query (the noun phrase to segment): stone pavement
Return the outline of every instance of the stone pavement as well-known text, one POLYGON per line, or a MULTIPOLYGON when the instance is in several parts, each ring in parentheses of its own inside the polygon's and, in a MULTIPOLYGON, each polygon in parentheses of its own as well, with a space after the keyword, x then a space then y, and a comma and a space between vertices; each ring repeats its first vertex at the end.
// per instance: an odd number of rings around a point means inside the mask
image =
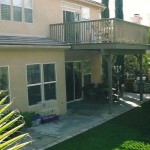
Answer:
POLYGON ((140 107, 141 104, 146 101, 150 100, 150 94, 144 95, 144 101, 142 102, 139 99, 139 94, 131 93, 125 93, 123 97, 119 101, 115 103, 114 101, 113 106, 113 110, 112 108, 113 113, 110 114, 108 111, 108 104, 101 104, 97 102, 88 102, 80 101, 72 103, 69 104, 67 114, 65 115, 60 116, 59 120, 54 122, 49 123, 40 125, 35 127, 30 128, 25 132, 28 132, 32 138, 33 142, 29 145, 24 148, 26 150, 43 150, 52 146, 58 143, 68 139, 76 135, 86 131, 107 121, 135 107, 140 107))

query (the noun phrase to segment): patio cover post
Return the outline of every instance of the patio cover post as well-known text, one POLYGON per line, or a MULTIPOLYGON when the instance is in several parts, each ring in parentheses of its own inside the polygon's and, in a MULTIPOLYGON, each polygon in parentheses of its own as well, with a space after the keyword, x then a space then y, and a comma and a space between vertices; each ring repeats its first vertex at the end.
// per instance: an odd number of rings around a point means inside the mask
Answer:
POLYGON ((140 71, 140 100, 143 101, 143 80, 142 75, 143 77, 142 64, 142 54, 139 55, 140 71))
POLYGON ((108 91, 109 105, 109 113, 112 113, 112 64, 111 55, 107 55, 108 67, 108 91))

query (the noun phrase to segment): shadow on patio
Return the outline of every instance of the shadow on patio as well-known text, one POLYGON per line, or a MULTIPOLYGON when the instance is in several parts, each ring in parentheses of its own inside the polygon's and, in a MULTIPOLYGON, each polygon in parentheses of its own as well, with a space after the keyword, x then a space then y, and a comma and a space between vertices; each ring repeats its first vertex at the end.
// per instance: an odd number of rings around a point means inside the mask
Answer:
MULTIPOLYGON (((109 113, 109 104, 107 100, 105 103, 101 103, 101 100, 82 100, 80 101, 76 101, 68 104, 68 113, 66 114, 71 115, 88 116, 102 116, 109 113)), ((140 104, 144 103, 141 101, 140 100, 140 95, 136 93, 124 93, 124 96, 118 100, 117 101, 113 101, 112 108, 112 115, 117 113, 122 113, 135 107, 140 107, 140 104)), ((144 94, 144 102, 150 99, 150 94, 144 94)))
POLYGON ((121 114, 126 112, 135 107, 140 107, 140 104, 149 100, 150 100, 150 94, 144 95, 144 100, 142 103, 139 98, 140 96, 139 94, 131 93, 125 93, 122 99, 121 99, 117 102, 113 102, 113 112, 112 114, 108 113, 109 111, 108 103, 102 104, 98 101, 77 101, 73 103, 68 104, 68 110, 67 114, 60 116, 59 120, 55 122, 44 124, 30 128, 26 131, 30 134, 34 141, 31 145, 26 146, 25 149, 35 149, 39 150, 48 148, 52 146, 70 138, 74 136, 84 132, 105 122, 121 114))

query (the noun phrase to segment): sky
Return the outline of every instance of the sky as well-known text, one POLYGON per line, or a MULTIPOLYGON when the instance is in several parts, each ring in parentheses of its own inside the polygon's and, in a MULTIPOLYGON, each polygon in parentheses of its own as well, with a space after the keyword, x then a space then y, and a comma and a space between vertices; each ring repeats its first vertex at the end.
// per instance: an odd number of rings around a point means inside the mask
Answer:
MULTIPOLYGON (((136 14, 141 14, 139 15, 143 18, 141 24, 150 26, 150 0, 123 0, 123 8, 124 16, 124 20, 131 21, 130 17, 133 17, 135 13, 136 14)), ((114 14, 115 9, 114 4, 115 4, 115 0, 109 0, 110 4, 109 2, 110 14, 110 18, 114 18, 115 16, 115 12, 114 14)), ((100 2, 102 1, 100 0, 94 0, 100 2)))

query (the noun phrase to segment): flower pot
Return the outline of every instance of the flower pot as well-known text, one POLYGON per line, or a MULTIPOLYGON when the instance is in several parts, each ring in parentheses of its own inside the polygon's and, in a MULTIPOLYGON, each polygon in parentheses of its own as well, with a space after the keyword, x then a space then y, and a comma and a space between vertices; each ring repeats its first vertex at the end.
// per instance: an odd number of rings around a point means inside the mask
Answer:
POLYGON ((41 123, 43 124, 55 121, 59 119, 59 116, 57 115, 50 115, 48 116, 43 116, 41 119, 41 123))

